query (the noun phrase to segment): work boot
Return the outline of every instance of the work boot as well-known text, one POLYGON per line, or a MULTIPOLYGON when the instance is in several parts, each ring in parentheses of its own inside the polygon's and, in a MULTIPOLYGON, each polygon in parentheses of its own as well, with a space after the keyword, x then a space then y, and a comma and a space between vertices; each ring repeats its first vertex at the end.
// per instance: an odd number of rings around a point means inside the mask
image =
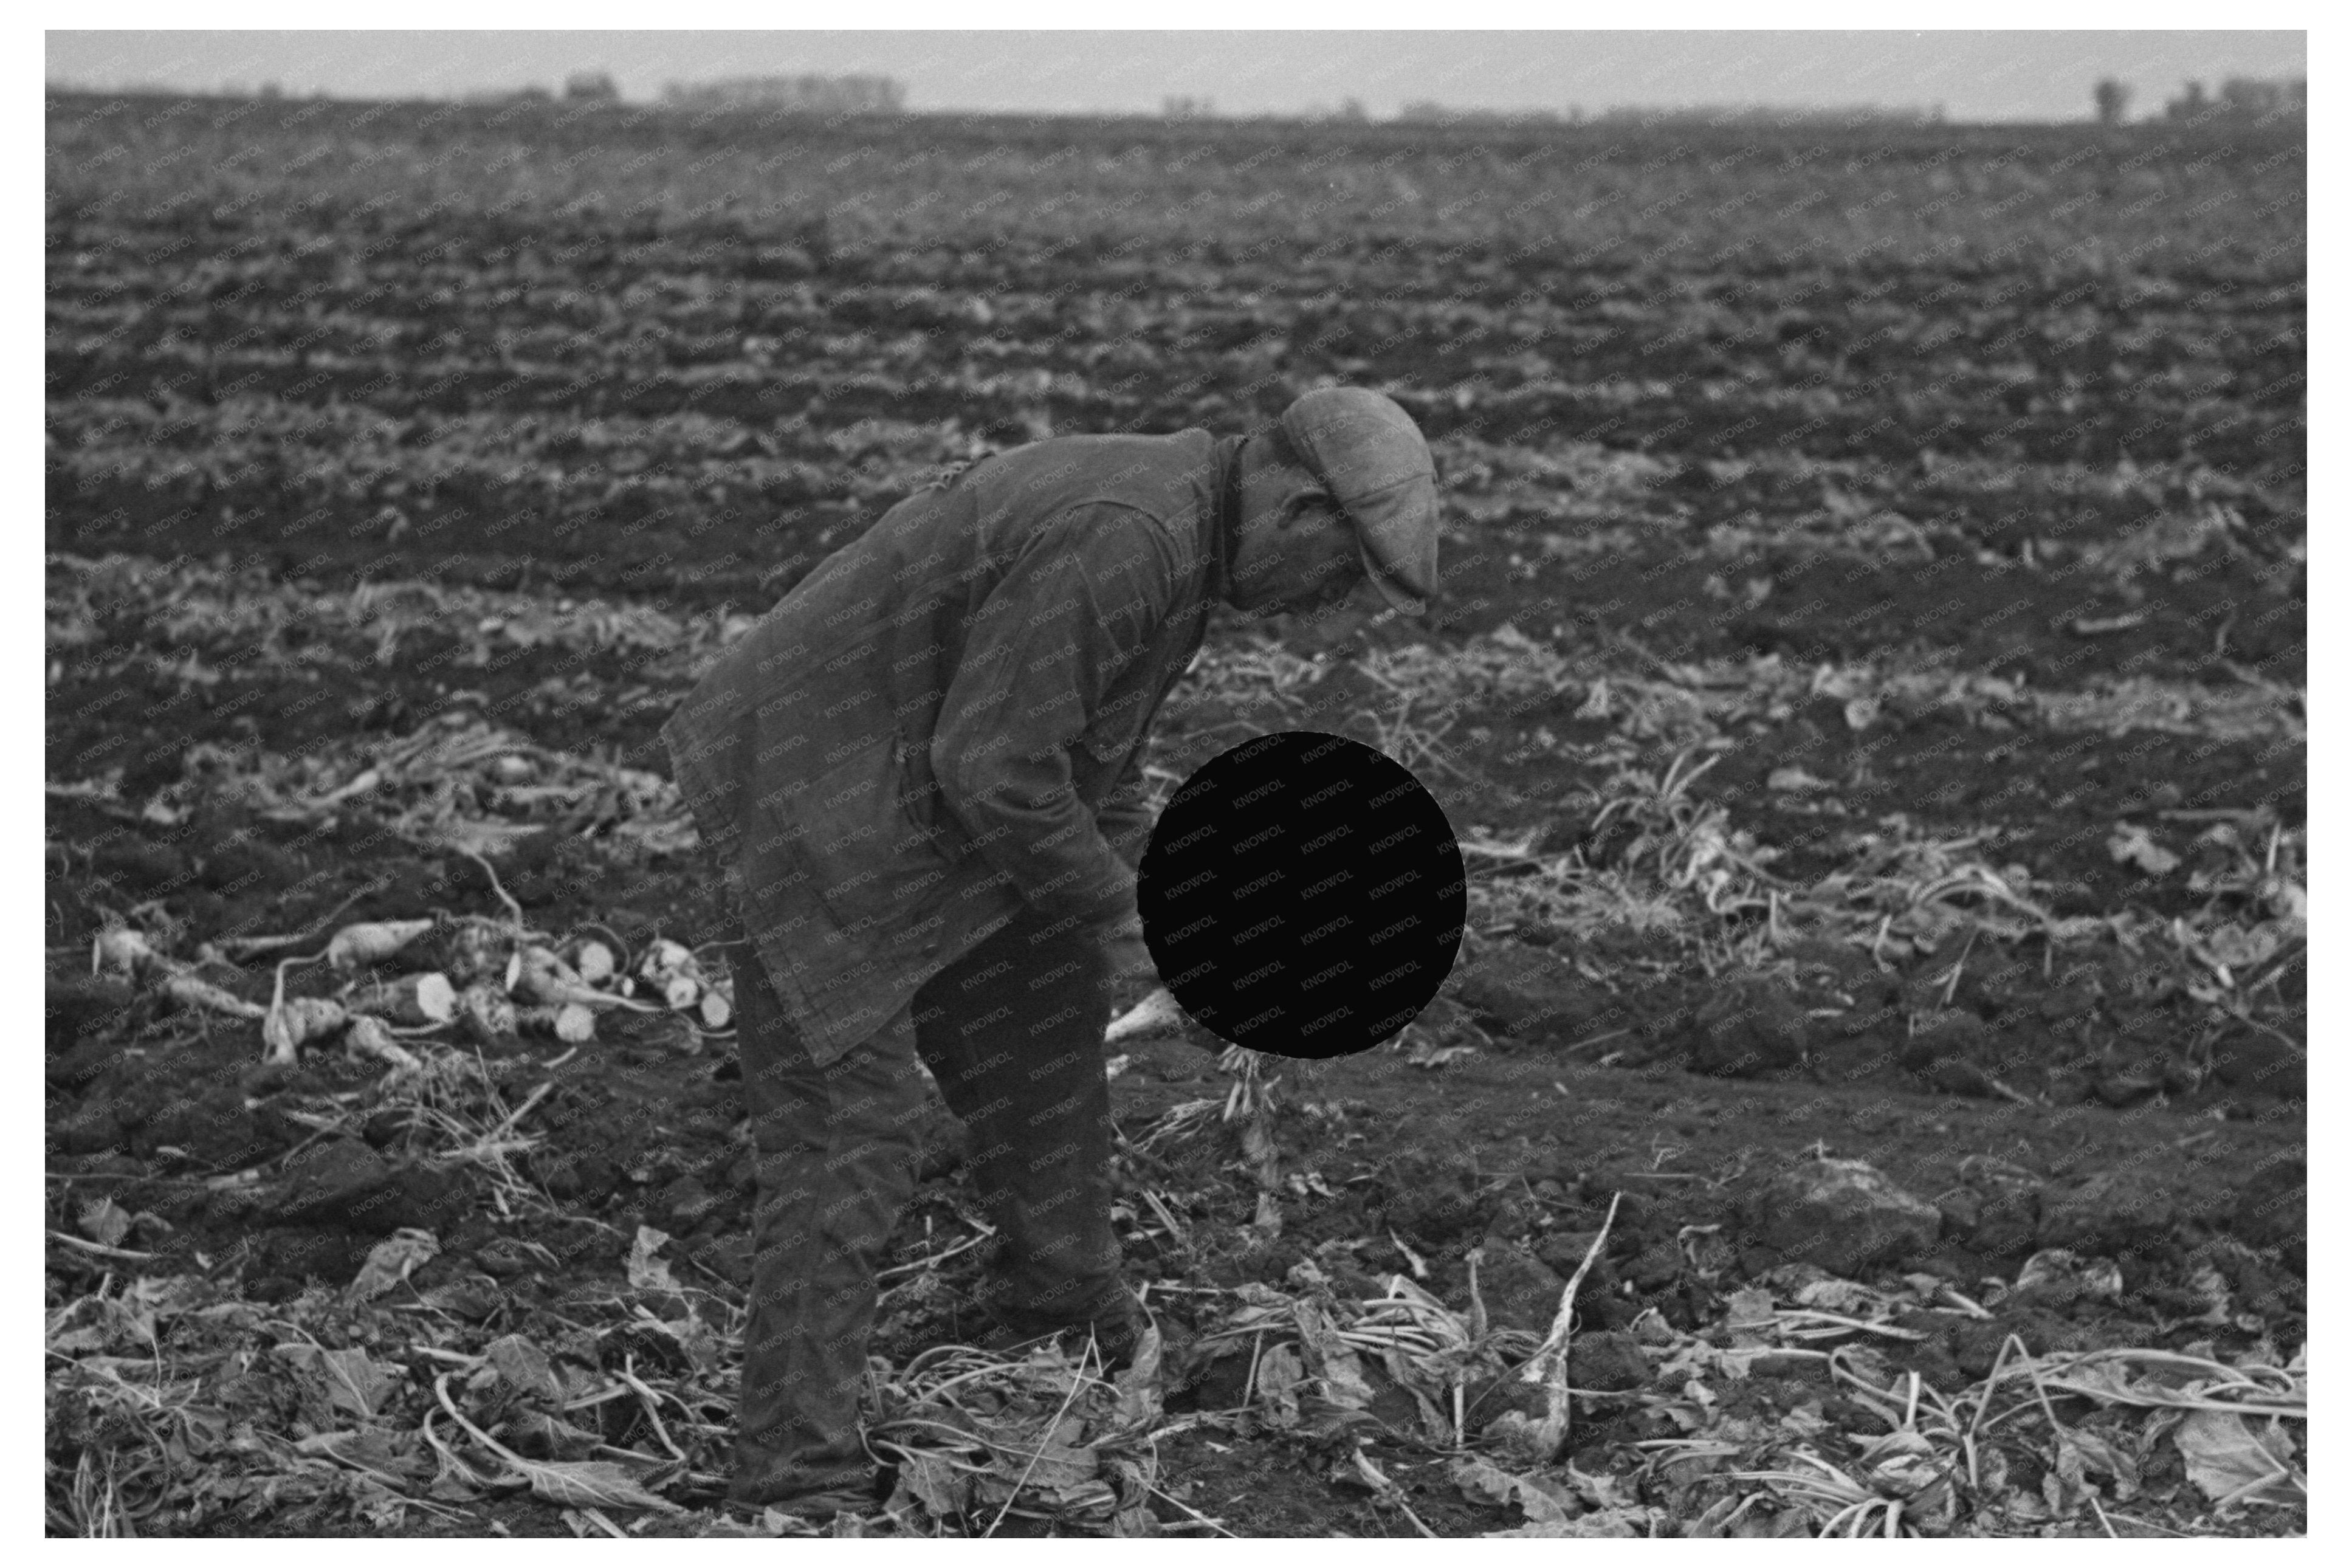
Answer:
POLYGON ((767 1497, 753 1497, 738 1489, 731 1489, 722 1506, 730 1516, 757 1520, 772 1510, 821 1523, 843 1514, 871 1515, 880 1511, 878 1471, 863 1476, 854 1474, 823 1486, 767 1497))
POLYGON ((1073 1323, 1047 1324, 1008 1313, 977 1339, 978 1348, 1003 1353, 1017 1353, 1052 1341, 1064 1354, 1075 1359, 1084 1354, 1090 1340, 1105 1371, 1120 1371, 1130 1365, 1151 1321, 1122 1289, 1119 1300, 1106 1305, 1099 1312, 1073 1323))

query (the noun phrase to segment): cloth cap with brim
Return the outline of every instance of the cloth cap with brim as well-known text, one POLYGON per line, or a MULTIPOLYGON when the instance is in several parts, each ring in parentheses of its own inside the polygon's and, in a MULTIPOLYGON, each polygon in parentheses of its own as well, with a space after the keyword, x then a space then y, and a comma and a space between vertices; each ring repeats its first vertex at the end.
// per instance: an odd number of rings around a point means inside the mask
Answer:
POLYGON ((1306 393, 1287 406, 1279 422, 1299 459, 1328 491, 1353 524, 1368 576, 1388 604, 1409 616, 1423 616, 1436 595, 1439 522, 1433 462, 1425 441, 1411 416, 1391 399, 1365 388, 1329 387, 1306 393))

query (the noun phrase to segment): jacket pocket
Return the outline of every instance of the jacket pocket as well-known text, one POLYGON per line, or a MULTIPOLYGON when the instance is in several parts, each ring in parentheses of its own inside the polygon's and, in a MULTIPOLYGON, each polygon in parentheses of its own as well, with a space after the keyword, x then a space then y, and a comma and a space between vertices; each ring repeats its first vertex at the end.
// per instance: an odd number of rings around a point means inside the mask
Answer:
POLYGON ((811 783, 795 799, 801 821, 797 850, 818 896, 845 931, 887 935, 917 927, 961 851, 957 831, 939 825, 946 814, 938 810, 925 769, 916 778, 906 742, 896 734, 860 749, 811 783))

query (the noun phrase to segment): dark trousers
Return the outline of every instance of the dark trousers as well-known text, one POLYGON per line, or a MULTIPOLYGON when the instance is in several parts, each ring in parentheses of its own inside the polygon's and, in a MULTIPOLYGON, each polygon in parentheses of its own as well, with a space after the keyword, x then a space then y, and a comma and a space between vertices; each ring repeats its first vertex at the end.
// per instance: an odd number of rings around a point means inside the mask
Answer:
POLYGON ((756 1249, 740 1406, 734 1497, 755 1503, 871 1478, 856 1420, 881 1268, 894 1226, 915 1184, 919 1129, 929 1111, 919 1057, 971 1135, 969 1172, 997 1234, 984 1305, 1003 1324, 1034 1332, 1117 1315, 1129 1308, 1109 1215, 1111 1124, 1100 1041, 1110 1011, 1106 957, 1097 933, 1042 932, 1034 921, 1021 917, 932 979, 888 1026, 829 1066, 815 1067, 746 942, 730 946, 744 1090, 757 1153, 756 1249))

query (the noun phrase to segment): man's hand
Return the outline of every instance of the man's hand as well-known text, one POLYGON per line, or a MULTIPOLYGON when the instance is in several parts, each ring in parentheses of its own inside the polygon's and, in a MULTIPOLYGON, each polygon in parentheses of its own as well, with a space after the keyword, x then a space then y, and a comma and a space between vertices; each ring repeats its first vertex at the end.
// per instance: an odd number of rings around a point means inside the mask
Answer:
POLYGON ((1109 978, 1116 982, 1148 979, 1157 983, 1156 965, 1145 942, 1139 917, 1123 921, 1106 931, 1104 940, 1109 968, 1109 978))

